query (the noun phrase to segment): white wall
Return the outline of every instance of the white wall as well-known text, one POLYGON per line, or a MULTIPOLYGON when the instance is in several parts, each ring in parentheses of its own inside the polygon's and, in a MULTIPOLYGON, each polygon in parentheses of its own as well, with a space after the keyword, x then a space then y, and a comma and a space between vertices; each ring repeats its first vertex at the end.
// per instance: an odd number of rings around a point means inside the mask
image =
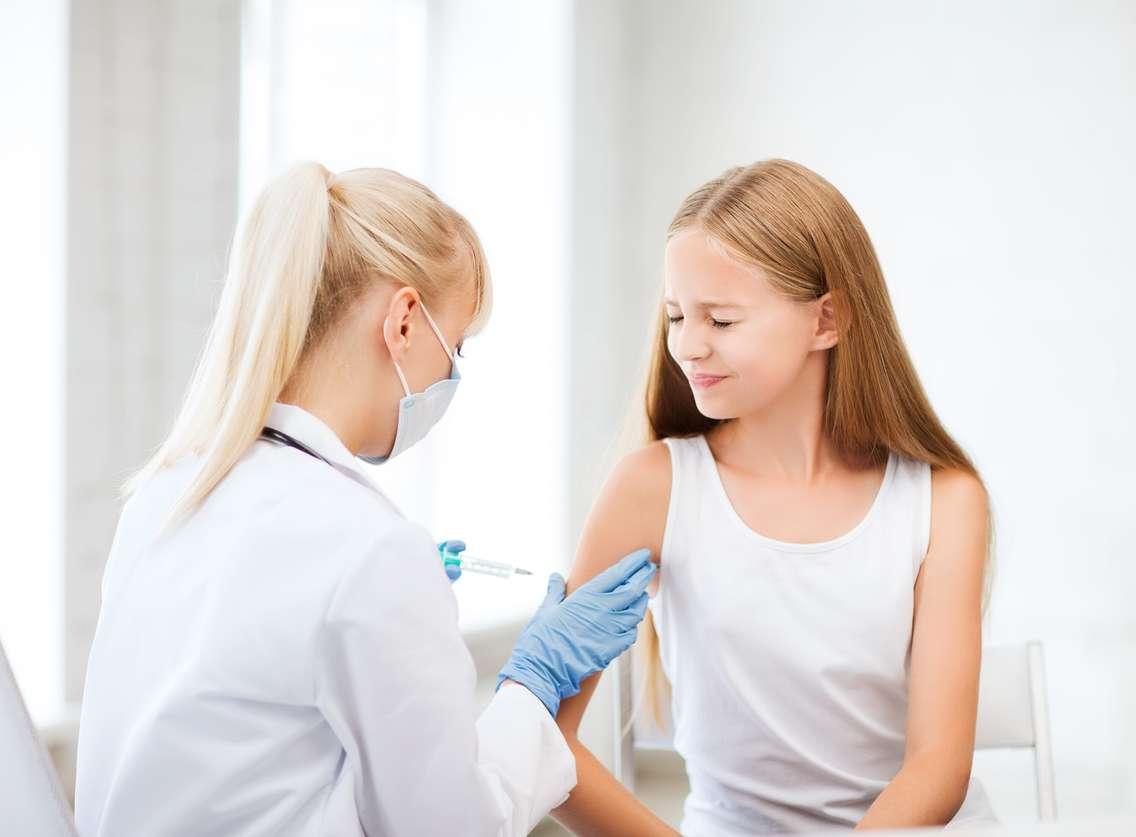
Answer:
MULTIPOLYGON (((860 213, 879 251, 905 338, 930 396, 948 427, 975 457, 991 488, 999 531, 998 575, 989 636, 996 642, 1041 638, 1047 645, 1061 815, 1093 815, 1136 809, 1136 631, 1133 490, 1136 456, 1127 434, 1136 423, 1136 401, 1130 387, 1136 365, 1125 327, 1136 298, 1130 249, 1136 177, 1130 150, 1136 147, 1136 14, 1131 3, 1090 2, 1057 4, 959 2, 951 4, 800 2, 638 2, 623 5, 624 40, 608 69, 631 74, 607 112, 619 113, 624 170, 612 185, 627 195, 613 228, 592 233, 597 246, 624 242, 612 261, 641 292, 634 304, 616 294, 620 375, 635 366, 659 288, 663 234, 672 212, 688 191, 728 166, 779 155, 811 166, 840 188, 860 213)), ((577 162, 585 173, 600 154, 577 162)))

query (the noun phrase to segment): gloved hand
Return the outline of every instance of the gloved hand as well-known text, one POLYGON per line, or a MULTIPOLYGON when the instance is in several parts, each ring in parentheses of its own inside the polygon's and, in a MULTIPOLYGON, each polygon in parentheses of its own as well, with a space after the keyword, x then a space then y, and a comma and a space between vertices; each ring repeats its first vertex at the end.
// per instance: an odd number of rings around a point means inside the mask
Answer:
MULTIPOLYGON (((466 543, 462 540, 448 540, 438 544, 439 553, 444 557, 445 553, 458 554, 466 549, 466 543)), ((460 566, 451 564, 444 564, 444 570, 451 583, 455 582, 462 574, 462 570, 460 566)))
POLYGON ((557 572, 550 576, 546 598, 518 640, 509 660, 499 674, 497 686, 507 679, 524 685, 543 702, 553 716, 557 713, 560 701, 579 692, 581 680, 601 670, 633 644, 647 605, 646 587, 657 570, 649 550, 641 549, 628 555, 565 598, 565 581, 557 572))

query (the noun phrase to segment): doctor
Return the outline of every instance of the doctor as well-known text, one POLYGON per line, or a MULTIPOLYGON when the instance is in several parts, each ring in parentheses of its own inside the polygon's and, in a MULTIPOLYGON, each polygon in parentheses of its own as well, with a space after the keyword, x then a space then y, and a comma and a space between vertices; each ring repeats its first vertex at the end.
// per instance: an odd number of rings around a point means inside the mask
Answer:
MULTIPOLYGON (((565 798, 575 783, 575 762, 554 721, 558 703, 633 643, 654 566, 641 549, 565 599, 563 579, 553 574, 547 598, 519 639, 487 710, 475 718, 474 669, 457 627, 456 604, 434 543, 423 528, 405 519, 369 479, 358 459, 381 463, 419 441, 442 415, 459 381, 456 354, 489 313, 490 285, 480 245, 469 224, 422 185, 387 170, 365 169, 333 174, 317 164, 301 164, 264 190, 238 237, 216 319, 183 406, 167 440, 131 483, 104 575, 102 609, 89 662, 79 739, 76 816, 81 835, 522 835, 565 798)), ((501 422, 528 420, 524 380, 516 381, 516 401, 499 405, 501 422)))

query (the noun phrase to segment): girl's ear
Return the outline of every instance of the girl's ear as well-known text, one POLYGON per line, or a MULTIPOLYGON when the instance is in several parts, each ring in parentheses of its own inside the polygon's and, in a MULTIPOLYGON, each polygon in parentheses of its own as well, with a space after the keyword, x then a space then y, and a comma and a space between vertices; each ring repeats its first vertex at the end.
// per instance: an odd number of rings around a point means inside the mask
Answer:
POLYGON ((839 338, 837 308, 837 299, 833 296, 834 292, 830 291, 816 300, 817 310, 817 318, 816 331, 814 335, 814 350, 828 349, 837 345, 839 338))
POLYGON ((420 300, 418 291, 405 285, 391 296, 382 325, 382 333, 384 341, 393 361, 398 363, 409 348, 412 329, 412 315, 420 300))

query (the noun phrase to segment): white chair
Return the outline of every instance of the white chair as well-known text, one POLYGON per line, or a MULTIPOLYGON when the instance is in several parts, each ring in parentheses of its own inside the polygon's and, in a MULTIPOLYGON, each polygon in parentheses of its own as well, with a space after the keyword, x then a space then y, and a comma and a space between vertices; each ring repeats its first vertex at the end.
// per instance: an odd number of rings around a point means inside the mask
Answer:
POLYGON ((1056 795, 1042 643, 1036 641, 1022 644, 984 647, 976 735, 976 750, 1033 748, 1034 752, 1038 810, 1040 821, 1056 820, 1056 795))
POLYGON ((38 738, 21 696, 2 646, 0 644, 0 820, 5 834, 45 837, 75 837, 76 833, 68 805, 61 790, 55 770, 38 738))
MULTIPOLYGON (((1034 749, 1038 810, 1040 821, 1056 820, 1056 796, 1042 647, 1040 641, 1021 644, 984 647, 981 674, 975 750, 1030 748, 1034 749)), ((634 790, 635 758, 638 751, 672 749, 669 708, 665 711, 666 730, 644 735, 651 728, 633 717, 635 703, 632 655, 626 654, 615 663, 615 736, 620 745, 615 748, 613 772, 628 788, 634 790)))

